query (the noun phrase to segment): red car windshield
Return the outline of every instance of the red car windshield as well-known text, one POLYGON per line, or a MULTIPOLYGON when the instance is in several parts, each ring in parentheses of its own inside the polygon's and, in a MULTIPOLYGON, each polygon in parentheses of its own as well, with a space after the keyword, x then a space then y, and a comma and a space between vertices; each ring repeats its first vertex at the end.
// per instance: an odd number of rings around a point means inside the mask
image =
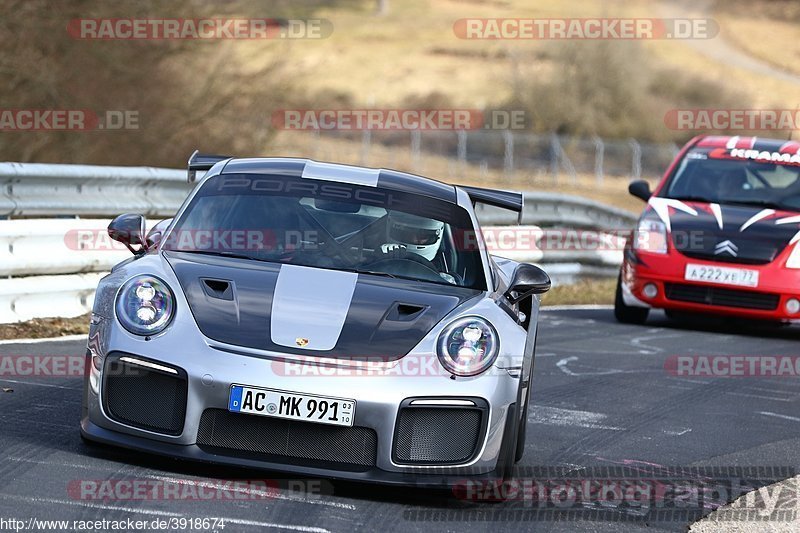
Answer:
POLYGON ((773 153, 742 149, 715 148, 711 149, 698 149, 688 152, 660 194, 665 197, 713 203, 750 205, 785 210, 800 211, 800 155, 773 153))

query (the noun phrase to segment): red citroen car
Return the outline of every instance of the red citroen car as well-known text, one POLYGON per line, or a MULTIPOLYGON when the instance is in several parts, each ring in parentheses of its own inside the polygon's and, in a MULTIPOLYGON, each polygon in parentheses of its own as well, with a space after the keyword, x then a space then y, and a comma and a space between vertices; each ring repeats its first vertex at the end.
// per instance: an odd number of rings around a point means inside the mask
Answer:
POLYGON ((654 192, 645 181, 633 181, 628 192, 648 202, 635 231, 627 243, 616 293, 615 317, 623 323, 644 323, 651 308, 664 309, 670 317, 683 311, 783 322, 800 318, 800 142, 744 137, 700 136, 691 141, 680 151, 654 192))

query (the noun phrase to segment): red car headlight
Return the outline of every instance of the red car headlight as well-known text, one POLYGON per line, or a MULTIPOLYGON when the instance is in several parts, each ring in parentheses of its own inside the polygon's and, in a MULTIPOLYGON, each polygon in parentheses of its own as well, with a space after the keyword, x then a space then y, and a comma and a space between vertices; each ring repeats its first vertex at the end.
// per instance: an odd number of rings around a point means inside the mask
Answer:
POLYGON ((659 220, 651 218, 644 218, 639 221, 637 229, 634 235, 633 246, 634 250, 660 254, 666 254, 668 249, 667 244, 668 235, 666 225, 659 220))

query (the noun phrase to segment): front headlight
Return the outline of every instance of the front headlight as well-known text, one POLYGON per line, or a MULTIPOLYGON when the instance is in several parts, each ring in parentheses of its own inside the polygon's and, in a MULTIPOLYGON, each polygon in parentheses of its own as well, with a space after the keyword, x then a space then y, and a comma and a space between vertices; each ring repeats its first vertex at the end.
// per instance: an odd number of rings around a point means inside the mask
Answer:
POLYGON ((163 331, 169 324, 173 317, 175 308, 175 299, 173 293, 163 281, 153 276, 142 275, 134 277, 126 282, 118 293, 115 306, 118 319, 125 329, 136 335, 152 335, 163 331))
POLYGON ((493 364, 498 354, 499 343, 495 329, 484 319, 477 317, 464 317, 454 321, 443 330, 439 337, 437 354, 440 361, 445 369, 455 375, 462 376, 472 376, 482 373, 493 364))
POLYGON ((649 218, 644 218, 639 221, 637 230, 634 236, 633 248, 638 251, 642 251, 659 254, 667 254, 667 229, 665 224, 660 220, 649 218))

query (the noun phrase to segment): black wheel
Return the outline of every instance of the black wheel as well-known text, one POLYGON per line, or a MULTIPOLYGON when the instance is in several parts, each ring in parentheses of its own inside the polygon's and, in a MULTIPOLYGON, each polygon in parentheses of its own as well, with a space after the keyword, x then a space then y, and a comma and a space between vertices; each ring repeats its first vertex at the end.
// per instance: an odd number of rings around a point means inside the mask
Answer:
POLYGON ((621 284, 621 275, 618 279, 615 296, 614 313, 615 317, 619 322, 629 324, 644 324, 649 314, 649 309, 645 308, 630 306, 626 305, 623 299, 621 284))
POLYGON ((531 387, 532 383, 529 382, 525 397, 523 409, 522 417, 518 431, 518 434, 515 453, 515 463, 517 463, 523 458, 526 439, 527 417, 528 407, 531 387))

